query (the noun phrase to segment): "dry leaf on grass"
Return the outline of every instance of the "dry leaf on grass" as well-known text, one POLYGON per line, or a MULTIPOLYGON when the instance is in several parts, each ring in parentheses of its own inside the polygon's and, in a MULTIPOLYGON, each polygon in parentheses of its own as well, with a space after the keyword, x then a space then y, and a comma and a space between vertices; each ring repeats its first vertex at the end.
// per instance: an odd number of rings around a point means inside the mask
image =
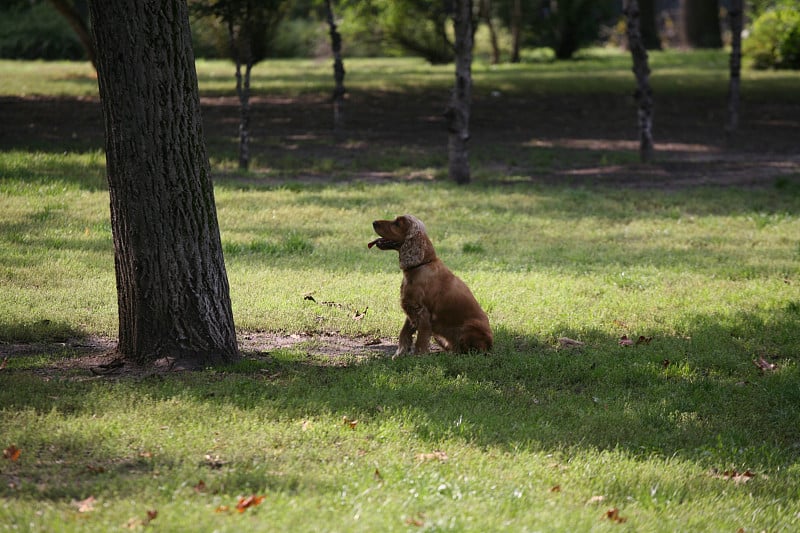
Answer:
POLYGON ((78 508, 77 509, 79 513, 85 513, 90 512, 94 510, 94 505, 96 501, 95 497, 90 496, 80 501, 73 501, 73 505, 78 508))
POLYGON ((620 516, 618 508, 613 508, 606 511, 605 518, 613 522, 618 523, 623 523, 628 520, 624 517, 620 516))
POLYGON ((353 430, 355 429, 358 424, 358 420, 350 420, 347 416, 343 416, 342 418, 342 422, 344 426, 348 427, 353 430))
POLYGON ((735 469, 731 469, 720 473, 716 472, 713 476, 721 479, 728 480, 732 481, 737 484, 746 483, 752 479, 756 475, 748 469, 744 472, 739 472, 735 469))
POLYGON ((416 459, 421 462, 434 461, 438 461, 443 462, 448 460, 448 455, 444 452, 439 450, 429 453, 421 453, 416 455, 416 459))
POLYGON ((406 525, 417 527, 423 527, 425 524, 425 520, 424 522, 425 517, 424 513, 418 513, 416 517, 407 517, 405 521, 406 525))
POLYGON ((618 342, 619 345, 624 346, 637 346, 643 344, 649 344, 653 339, 653 337, 646 337, 641 335, 635 340, 630 338, 626 335, 622 335, 622 336, 618 342))
POLYGON ((586 503, 588 505, 593 504, 597 504, 601 503, 605 501, 605 497, 601 495, 595 495, 588 499, 586 503))
POLYGON ((237 511, 241 513, 251 507, 259 505, 265 498, 264 496, 250 495, 252 496, 244 497, 240 498, 236 506, 237 511))
POLYGON ((579 341, 565 337, 559 337, 558 340, 559 346, 563 348, 580 347, 585 346, 584 342, 579 341))
POLYGON ((21 455, 21 451, 16 445, 11 445, 3 450, 3 458, 13 461, 17 461, 21 455))
POLYGON ((762 372, 773 371, 777 369, 777 365, 773 363, 768 362, 763 356, 759 356, 758 360, 753 361, 753 364, 762 372))

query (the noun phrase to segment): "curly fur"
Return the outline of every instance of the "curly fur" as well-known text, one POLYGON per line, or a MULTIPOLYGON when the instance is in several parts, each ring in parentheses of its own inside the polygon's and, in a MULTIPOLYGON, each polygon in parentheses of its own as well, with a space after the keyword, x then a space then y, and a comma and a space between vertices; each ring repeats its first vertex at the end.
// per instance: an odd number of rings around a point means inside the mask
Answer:
POLYGON ((404 215, 403 217, 408 223, 408 227, 406 231, 404 240, 399 250, 399 260, 401 269, 412 268, 424 262, 426 258, 426 253, 435 255, 432 245, 427 236, 424 224, 417 218, 411 215, 404 215))
POLYGON ((400 333, 398 347, 395 357, 411 353, 423 354, 428 352, 431 336, 447 351, 464 352, 472 350, 487 351, 492 347, 493 337, 487 316, 465 283, 451 272, 437 256, 422 221, 411 215, 402 215, 393 220, 378 220, 372 223, 374 230, 382 238, 372 242, 381 250, 398 249, 400 268, 405 272, 401 288, 401 305, 407 317, 400 333))

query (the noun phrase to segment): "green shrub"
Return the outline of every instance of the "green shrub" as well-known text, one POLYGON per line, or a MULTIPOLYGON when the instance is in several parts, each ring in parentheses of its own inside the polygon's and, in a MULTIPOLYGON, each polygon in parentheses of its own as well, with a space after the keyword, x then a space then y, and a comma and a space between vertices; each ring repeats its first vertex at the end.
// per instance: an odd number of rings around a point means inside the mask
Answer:
POLYGON ((752 59, 754 68, 761 69, 771 68, 782 69, 800 69, 800 13, 798 9, 800 2, 787 2, 774 9, 768 10, 763 13, 753 22, 750 34, 744 42, 744 54, 752 59))
POLYGON ((21 59, 62 59, 77 60, 86 59, 86 54, 75 34, 64 19, 47 3, 37 3, 27 7, 13 8, 0 10, 0 58, 21 59))

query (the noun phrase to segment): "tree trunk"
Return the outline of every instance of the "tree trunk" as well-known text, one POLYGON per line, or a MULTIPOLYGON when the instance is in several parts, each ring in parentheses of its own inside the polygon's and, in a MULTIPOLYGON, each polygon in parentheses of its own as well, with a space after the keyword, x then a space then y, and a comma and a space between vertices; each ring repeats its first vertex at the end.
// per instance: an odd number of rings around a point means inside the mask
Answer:
POLYGON ((722 41, 719 20, 719 0, 682 0, 683 20, 683 29, 685 36, 685 41, 688 46, 695 48, 722 48, 722 41))
POLYGON ((491 64, 495 65, 500 63, 500 53, 497 35, 492 16, 491 0, 480 0, 480 15, 486 22, 490 35, 490 43, 492 51, 491 64))
POLYGON ((334 76, 335 86, 332 97, 334 116, 334 131, 340 131, 344 125, 344 97, 346 92, 344 84, 345 70, 343 64, 341 49, 341 37, 336 25, 331 0, 326 0, 327 19, 328 23, 332 50, 334 57, 334 76))
POLYGON ((740 90, 741 50, 741 37, 743 26, 743 0, 731 0, 729 11, 730 23, 732 39, 732 46, 730 58, 730 74, 728 98, 728 122, 726 130, 729 136, 733 134, 738 127, 739 112, 740 90))
POLYGON ((511 17, 512 46, 511 63, 520 63, 521 34, 522 18, 522 13, 521 0, 513 0, 513 5, 511 17))
POLYGON ((454 15, 455 41, 455 84, 451 94, 450 102, 445 114, 449 136, 448 148, 449 164, 449 176, 459 184, 469 183, 470 177, 467 143, 470 137, 469 126, 472 81, 471 74, 472 51, 473 45, 472 18, 472 0, 456 0, 454 15))
POLYGON ((180 0, 92 0, 90 5, 95 45, 98 56, 98 81, 105 122, 107 166, 119 309, 119 352, 122 357, 135 363, 151 363, 162 358, 189 368, 230 361, 238 356, 227 276, 224 264, 208 160, 203 136, 197 82, 186 3, 180 0))
POLYGON ((635 97, 638 107, 638 120, 640 144, 640 158, 642 162, 648 162, 652 160, 654 150, 652 134, 653 100, 649 79, 650 71, 648 63, 648 54, 642 42, 639 28, 640 14, 637 0, 627 0, 624 8, 627 24, 627 38, 633 61, 633 70, 637 83, 637 89, 635 93, 635 97))
POLYGON ((250 161, 249 146, 249 130, 250 108, 249 100, 250 94, 250 78, 252 67, 254 63, 250 45, 250 38, 245 29, 241 28, 237 39, 235 32, 233 18, 228 21, 229 38, 232 54, 235 58, 236 70, 235 74, 236 80, 236 90, 240 103, 239 144, 239 169, 248 170, 250 161), (244 58, 245 72, 242 76, 242 59, 244 58))

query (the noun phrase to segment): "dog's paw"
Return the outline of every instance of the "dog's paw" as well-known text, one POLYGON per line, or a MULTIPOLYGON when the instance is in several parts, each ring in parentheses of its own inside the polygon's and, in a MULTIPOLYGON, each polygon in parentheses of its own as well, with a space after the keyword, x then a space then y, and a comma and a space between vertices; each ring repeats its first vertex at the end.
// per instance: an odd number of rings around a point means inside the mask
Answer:
POLYGON ((403 356, 410 355, 412 354, 412 351, 410 347, 399 346, 392 358, 393 360, 403 356))

